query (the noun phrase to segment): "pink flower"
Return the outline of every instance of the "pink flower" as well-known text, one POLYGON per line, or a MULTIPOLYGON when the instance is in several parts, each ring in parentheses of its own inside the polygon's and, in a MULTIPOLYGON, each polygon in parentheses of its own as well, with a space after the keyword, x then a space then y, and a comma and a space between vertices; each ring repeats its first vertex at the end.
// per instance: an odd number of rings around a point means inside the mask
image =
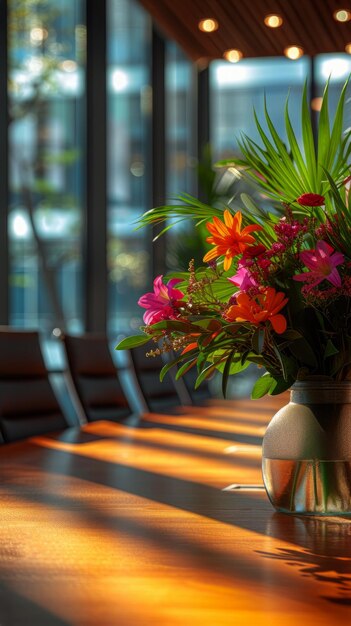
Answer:
POLYGON ((308 206, 312 207, 316 206, 320 206, 324 204, 325 200, 324 196, 318 194, 312 193, 306 193, 304 194, 303 194, 296 200, 298 204, 302 205, 303 206, 308 206))
POLYGON ((246 267, 240 267, 235 275, 227 279, 240 288, 241 291, 245 292, 249 291, 252 287, 256 287, 257 283, 250 273, 246 267))
POLYGON ((145 294, 139 298, 138 303, 139 305, 147 310, 144 314, 143 319, 146 325, 150 325, 159 321, 166 319, 173 319, 178 317, 178 301, 183 298, 184 294, 179 290, 175 289, 174 286, 180 282, 182 282, 181 279, 172 279, 165 285, 162 280, 163 276, 161 275, 154 279, 154 293, 150 292, 145 294))
POLYGON ((344 255, 339 252, 335 252, 333 248, 327 243, 324 241, 318 241, 315 250, 304 251, 300 253, 300 259, 310 271, 293 276, 294 280, 301 281, 306 281, 309 283, 308 288, 312 288, 320 283, 325 279, 327 280, 336 287, 341 287, 341 278, 336 268, 336 267, 344 262, 344 255))

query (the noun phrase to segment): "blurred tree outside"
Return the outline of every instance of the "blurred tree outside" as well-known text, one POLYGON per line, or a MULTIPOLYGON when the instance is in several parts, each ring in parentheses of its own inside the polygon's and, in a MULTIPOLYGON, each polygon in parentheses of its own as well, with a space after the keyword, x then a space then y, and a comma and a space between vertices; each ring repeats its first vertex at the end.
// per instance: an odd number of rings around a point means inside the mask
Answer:
MULTIPOLYGON (((75 97, 79 67, 85 62, 85 28, 81 25, 75 28, 68 10, 70 2, 61 1, 57 3, 47 0, 10 0, 8 4, 8 53, 9 73, 8 96, 9 108, 8 113, 10 160, 10 214, 16 215, 18 233, 25 232, 25 224, 29 225, 31 254, 37 257, 53 324, 65 329, 67 320, 58 282, 58 273, 61 265, 72 261, 77 253, 76 245, 56 245, 52 231, 64 211, 69 214, 69 230, 72 235, 79 233, 81 222, 79 209, 77 169, 81 157, 73 135, 68 141, 63 138, 56 120, 65 116, 65 100, 75 97)), ((23 275, 23 289, 28 284, 23 275)), ((14 274, 11 279, 19 281, 14 274)))

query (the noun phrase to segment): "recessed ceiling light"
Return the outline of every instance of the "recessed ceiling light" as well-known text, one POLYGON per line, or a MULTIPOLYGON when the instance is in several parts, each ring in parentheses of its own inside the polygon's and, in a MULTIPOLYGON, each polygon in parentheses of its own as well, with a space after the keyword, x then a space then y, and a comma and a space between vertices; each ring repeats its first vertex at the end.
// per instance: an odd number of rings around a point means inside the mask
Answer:
POLYGON ((351 54, 351 43, 349 43, 345 45, 345 51, 349 54, 351 54))
POLYGON ((283 22, 283 20, 281 16, 276 14, 270 14, 265 17, 264 20, 265 25, 271 28, 276 28, 281 26, 283 22))
POLYGON ((333 16, 336 21, 342 22, 346 22, 350 20, 351 18, 351 14, 350 10, 346 9, 339 9, 333 13, 333 16))
POLYGON ((242 59, 243 55, 243 54, 240 50, 236 49, 228 49, 230 50, 226 50, 223 54, 223 57, 228 61, 232 63, 236 63, 242 59))
POLYGON ((285 56, 292 60, 296 60, 300 58, 304 53, 303 48, 302 48, 298 46, 290 46, 286 48, 285 47, 284 52, 285 56))
POLYGON ((198 28, 202 31, 208 33, 216 31, 218 28, 218 23, 215 19, 211 18, 208 18, 201 20, 198 25, 198 28))

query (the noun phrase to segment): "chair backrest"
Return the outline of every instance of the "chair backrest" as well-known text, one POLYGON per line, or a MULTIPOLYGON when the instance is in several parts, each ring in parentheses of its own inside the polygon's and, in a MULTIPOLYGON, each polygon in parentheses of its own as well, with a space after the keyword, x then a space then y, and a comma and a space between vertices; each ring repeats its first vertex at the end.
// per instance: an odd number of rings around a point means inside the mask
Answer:
POLYGON ((188 392, 194 405, 199 405, 204 404, 213 397, 208 383, 206 380, 201 383, 197 389, 195 389, 195 384, 198 374, 198 373, 195 365, 182 377, 188 392))
POLYGON ((0 331, 0 429, 5 443, 35 435, 43 434, 64 428, 68 426, 60 406, 51 386, 41 350, 38 331, 18 330, 2 327, 0 331))
POLYGON ((62 340, 65 346, 69 371, 78 397, 88 421, 94 421, 103 419, 117 421, 131 415, 131 410, 119 379, 118 372, 111 355, 107 336, 102 333, 87 333, 79 336, 71 335, 62 335, 62 340))
POLYGON ((130 350, 131 359, 133 364, 136 376, 138 382, 146 404, 149 411, 153 412, 164 411, 168 411, 170 408, 192 403, 183 381, 175 381, 173 371, 168 372, 162 382, 159 379, 160 372, 165 363, 160 355, 152 357, 146 356, 146 351, 145 346, 139 346, 130 350))

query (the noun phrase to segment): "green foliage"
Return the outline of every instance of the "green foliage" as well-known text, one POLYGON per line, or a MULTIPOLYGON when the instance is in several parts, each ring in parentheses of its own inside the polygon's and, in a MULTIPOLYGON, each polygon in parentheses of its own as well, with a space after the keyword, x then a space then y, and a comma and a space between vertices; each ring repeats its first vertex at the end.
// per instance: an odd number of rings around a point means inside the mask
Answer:
MULTIPOLYGON (((243 158, 222 160, 217 163, 218 167, 240 166, 248 179, 263 188, 268 196, 277 201, 294 205, 296 199, 304 193, 314 193, 325 195, 330 187, 324 171, 328 171, 334 181, 341 182, 348 168, 348 161, 350 154, 350 129, 343 135, 342 129, 347 81, 342 89, 332 127, 330 128, 328 105, 329 82, 325 88, 319 121, 317 147, 315 147, 312 124, 307 92, 307 82, 305 85, 302 100, 301 114, 303 151, 299 146, 291 122, 287 100, 285 111, 285 124, 288 146, 279 138, 265 105, 264 112, 269 134, 265 132, 255 112, 256 126, 262 141, 262 148, 244 133, 239 143, 243 158)), ((302 207, 298 207, 297 211, 308 212, 302 207)))
MULTIPOLYGON (((188 271, 174 272, 168 277, 182 280, 177 286, 185 295, 173 310, 174 317, 148 326, 145 342, 152 340, 166 345, 165 350, 175 350, 176 356, 161 370, 161 379, 175 366, 177 379, 194 367, 197 371, 196 388, 217 371, 222 377, 222 391, 225 396, 230 377, 244 370, 252 363, 265 369, 251 391, 254 399, 267 394, 277 395, 287 389, 297 380, 316 375, 342 380, 350 375, 351 363, 351 194, 347 189, 350 166, 350 130, 342 133, 347 81, 341 92, 333 122, 330 123, 328 105, 329 82, 325 89, 319 120, 318 135, 314 135, 305 84, 301 106, 302 141, 299 145, 290 117, 288 99, 285 108, 285 123, 287 144, 280 139, 264 102, 265 131, 255 112, 255 121, 261 142, 261 146, 243 134, 240 140, 242 158, 223 161, 218 165, 240 167, 247 178, 261 189, 271 200, 271 207, 263 207, 246 193, 240 195, 243 223, 240 227, 232 209, 220 204, 214 195, 207 204, 187 194, 180 194, 178 204, 159 207, 147 212, 137 226, 164 225, 159 237, 176 223, 190 221, 196 226, 212 223, 211 231, 216 233, 210 245, 217 245, 214 256, 217 262, 196 268, 191 262, 188 271), (330 280, 332 261, 325 257, 313 272, 303 260, 317 254, 321 240, 332 253, 337 252, 338 281, 330 280), (229 280, 243 266, 254 283, 241 289, 246 295, 244 299, 237 295, 239 288, 229 280), (253 229, 254 236, 247 244, 240 239, 242 230, 248 225, 261 225, 261 230, 253 229), (225 255, 230 257, 231 268, 224 272, 223 259, 225 255), (301 204, 300 197, 307 193, 307 205, 301 204), (313 206, 313 200, 322 201, 320 206, 313 206), (311 199, 313 193, 324 197, 311 199), (303 251, 314 252, 308 256, 303 251)), ((213 188, 213 175, 207 180, 213 188)))
POLYGON ((141 335, 138 335, 134 336, 130 336, 123 339, 115 348, 117 350, 122 350, 129 349, 141 346, 149 342, 151 338, 149 336, 141 335))

